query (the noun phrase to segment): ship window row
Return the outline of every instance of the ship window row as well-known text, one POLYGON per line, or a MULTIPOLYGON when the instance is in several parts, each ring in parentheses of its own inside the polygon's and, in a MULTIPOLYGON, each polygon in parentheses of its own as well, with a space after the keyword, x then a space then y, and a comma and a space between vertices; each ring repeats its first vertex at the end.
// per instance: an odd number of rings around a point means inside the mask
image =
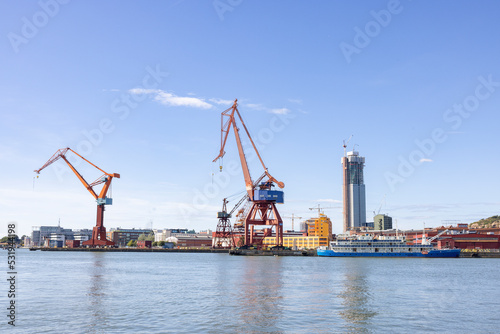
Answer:
MULTIPOLYGON (((399 245, 387 246, 377 245, 377 248, 411 248, 415 249, 420 248, 431 248, 431 246, 425 245, 399 245)), ((349 247, 344 247, 347 245, 332 245, 333 247, 338 248, 351 248, 355 247, 360 248, 372 248, 375 246, 363 245, 358 245, 352 246, 354 245, 349 245, 349 247)))

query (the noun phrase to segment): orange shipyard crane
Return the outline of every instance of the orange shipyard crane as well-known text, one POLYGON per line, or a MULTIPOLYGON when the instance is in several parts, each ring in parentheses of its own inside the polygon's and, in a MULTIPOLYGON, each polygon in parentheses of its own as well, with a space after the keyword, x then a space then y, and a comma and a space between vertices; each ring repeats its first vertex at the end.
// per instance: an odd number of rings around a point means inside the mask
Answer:
POLYGON ((89 161, 68 147, 68 148, 59 149, 41 168, 34 171, 38 174, 44 169, 53 163, 62 158, 68 165, 85 187, 97 201, 97 214, 96 225, 93 229, 92 239, 86 241, 81 245, 94 247, 99 246, 111 246, 115 243, 106 239, 106 230, 103 224, 105 205, 111 205, 113 199, 106 197, 107 192, 110 187, 113 177, 120 178, 120 174, 115 173, 111 174, 106 172, 89 161), (85 161, 103 173, 97 180, 89 184, 69 161, 66 156, 69 150, 85 161), (99 195, 94 191, 93 187, 104 183, 99 195))
POLYGON ((284 188, 284 183, 277 180, 269 174, 268 169, 264 163, 238 110, 237 98, 232 106, 221 113, 221 148, 219 154, 213 161, 214 162, 223 158, 225 154, 224 150, 231 127, 233 128, 236 140, 243 172, 248 199, 250 202, 250 208, 244 222, 244 245, 249 246, 254 244, 261 245, 264 238, 272 235, 272 229, 276 226, 276 245, 283 246, 283 223, 280 215, 275 205, 277 203, 283 203, 283 191, 275 190, 270 189, 276 184, 281 188, 284 188), (237 115, 261 163, 265 173, 260 178, 255 184, 252 180, 236 122, 236 115, 237 115), (264 229, 262 237, 258 241, 254 229, 255 225, 260 226, 265 225, 270 227, 264 229), (267 182, 258 183, 267 176, 267 182))

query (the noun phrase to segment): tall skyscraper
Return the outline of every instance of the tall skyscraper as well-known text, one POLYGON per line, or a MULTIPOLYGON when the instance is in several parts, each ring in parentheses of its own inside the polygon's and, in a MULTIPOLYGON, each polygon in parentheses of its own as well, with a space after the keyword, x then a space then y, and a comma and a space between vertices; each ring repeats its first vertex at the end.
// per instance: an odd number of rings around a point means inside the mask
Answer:
POLYGON ((365 158, 360 156, 357 151, 352 151, 347 153, 341 160, 343 168, 343 222, 344 232, 361 227, 366 221, 365 187, 363 177, 363 171, 365 160, 365 158))

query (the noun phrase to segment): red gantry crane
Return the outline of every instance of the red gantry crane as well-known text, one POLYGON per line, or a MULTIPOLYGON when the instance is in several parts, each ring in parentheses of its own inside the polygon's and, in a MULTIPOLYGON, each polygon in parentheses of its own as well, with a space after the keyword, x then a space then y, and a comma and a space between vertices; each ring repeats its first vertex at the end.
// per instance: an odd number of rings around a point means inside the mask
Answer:
POLYGON ((224 157, 225 153, 224 149, 231 127, 233 128, 236 140, 245 181, 246 190, 248 194, 248 199, 250 203, 250 208, 244 222, 244 246, 254 245, 261 246, 264 238, 272 235, 272 230, 275 226, 276 245, 283 246, 283 222, 275 204, 284 202, 284 196, 283 191, 276 190, 272 190, 275 182, 280 188, 284 188, 284 183, 277 181, 274 177, 269 174, 268 169, 265 165, 237 108, 237 99, 235 99, 233 106, 221 113, 221 147, 219 155, 212 161, 214 162, 224 157), (264 169, 264 173, 255 184, 252 180, 236 123, 236 113, 264 169), (254 227, 265 225, 270 227, 263 229, 263 234, 257 238, 254 227), (258 183, 267 176, 267 182, 258 183))
POLYGON ((109 174, 86 159, 79 154, 68 147, 59 150, 39 169, 34 171, 38 174, 44 169, 61 158, 65 161, 78 178, 97 201, 97 218, 96 225, 93 229, 92 239, 86 241, 81 245, 94 247, 99 246, 110 246, 115 243, 106 239, 106 230, 103 224, 105 205, 111 205, 113 199, 106 197, 107 192, 110 187, 113 177, 120 178, 120 174, 115 173, 109 174), (89 184, 69 161, 66 156, 69 150, 85 161, 100 171, 105 173, 95 181, 89 184), (99 195, 94 191, 93 187, 104 183, 99 195))

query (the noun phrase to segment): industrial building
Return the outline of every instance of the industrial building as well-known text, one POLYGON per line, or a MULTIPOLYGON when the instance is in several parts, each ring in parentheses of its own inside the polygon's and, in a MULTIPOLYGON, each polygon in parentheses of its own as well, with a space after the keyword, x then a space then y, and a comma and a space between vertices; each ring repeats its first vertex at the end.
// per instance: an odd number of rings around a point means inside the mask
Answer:
POLYGON ((177 246, 180 247, 212 247, 212 237, 208 235, 192 234, 186 234, 183 236, 176 237, 177 239, 177 246))
POLYGON ((92 230, 86 229, 78 229, 74 230, 70 229, 66 229, 59 226, 32 226, 31 245, 36 247, 45 246, 56 247, 61 247, 65 244, 66 240, 78 240, 81 242, 91 239, 92 235, 92 230))
POLYGON ((155 229, 153 230, 155 239, 154 241, 167 241, 168 238, 181 236, 189 233, 189 229, 155 229))
MULTIPOLYGON (((288 247, 292 249, 314 249, 320 246, 328 246, 329 242, 329 238, 325 237, 309 236, 291 237, 283 236, 283 246, 288 247)), ((275 246, 275 237, 266 237, 263 242, 263 245, 267 247, 271 247, 275 246)))
POLYGON ((385 214, 379 214, 374 217, 373 229, 376 230, 389 230, 393 228, 392 225, 392 217, 389 216, 385 214))
POLYGON ((307 235, 310 236, 326 237, 331 239, 332 233, 332 223, 330 219, 324 214, 320 213, 318 218, 315 218, 307 221, 307 235))
POLYGON ((360 156, 358 152, 353 150, 353 151, 347 153, 341 160, 343 168, 343 228, 344 232, 351 230, 359 230, 366 222, 366 211, 365 188, 363 176, 363 173, 365 158, 360 156))
POLYGON ((124 247, 132 240, 137 241, 140 235, 143 234, 148 235, 153 233, 153 230, 149 229, 138 229, 132 228, 134 229, 111 229, 108 231, 106 236, 108 240, 113 241, 116 246, 120 247, 124 247))
MULTIPOLYGON (((328 246, 330 241, 332 240, 332 222, 325 214, 320 213, 318 218, 314 218, 306 221, 307 232, 301 234, 284 232, 283 242, 283 246, 295 249, 302 249, 306 248, 310 249, 319 247, 320 246, 328 246)), ((266 237, 263 242, 263 245, 269 247, 276 246, 275 239, 274 237, 266 237)))
POLYGON ((470 234, 444 235, 438 240, 437 245, 439 249, 448 248, 473 249, 500 249, 500 236, 498 235, 479 234, 475 233, 470 234))

